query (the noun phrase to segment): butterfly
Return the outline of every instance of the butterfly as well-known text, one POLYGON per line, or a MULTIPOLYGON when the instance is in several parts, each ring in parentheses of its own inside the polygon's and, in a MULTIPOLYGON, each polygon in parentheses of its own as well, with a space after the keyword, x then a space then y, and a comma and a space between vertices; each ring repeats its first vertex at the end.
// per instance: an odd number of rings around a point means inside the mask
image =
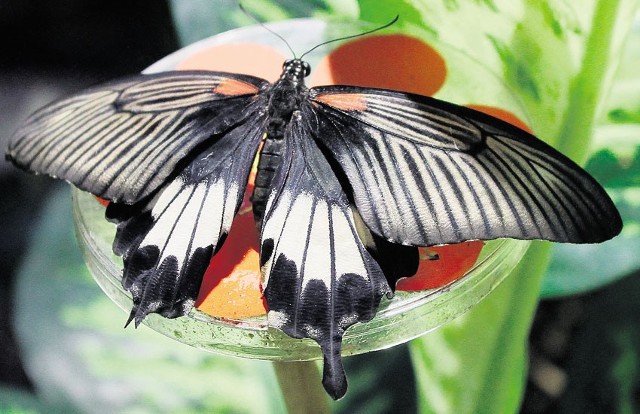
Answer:
POLYGON ((396 280, 415 274, 419 259, 417 247, 499 238, 538 239, 577 243, 599 243, 621 232, 621 217, 602 187, 575 163, 526 131, 480 112, 425 96, 390 90, 343 85, 306 88, 304 81, 312 69, 303 59, 285 60, 280 79, 273 83, 248 75, 209 71, 176 71, 128 77, 95 87, 46 106, 29 117, 11 139, 6 157, 21 169, 62 179, 110 202, 105 215, 118 226, 112 250, 124 258, 123 285, 134 297, 129 321, 138 325, 151 312, 171 319, 187 314, 193 307, 206 267, 223 243, 242 200, 254 159, 259 158, 252 197, 253 211, 260 239, 260 260, 269 324, 296 338, 311 338, 319 344, 324 356, 323 386, 336 400, 346 393, 347 383, 341 359, 341 338, 351 325, 372 319, 383 296, 392 297, 396 280))

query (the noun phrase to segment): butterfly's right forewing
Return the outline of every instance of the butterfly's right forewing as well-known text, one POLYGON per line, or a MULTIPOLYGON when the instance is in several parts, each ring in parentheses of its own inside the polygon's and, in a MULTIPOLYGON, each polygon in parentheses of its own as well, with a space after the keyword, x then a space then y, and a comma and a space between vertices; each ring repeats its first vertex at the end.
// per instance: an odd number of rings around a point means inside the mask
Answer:
POLYGON ((543 239, 562 242, 591 243, 606 240, 618 234, 622 225, 620 217, 610 198, 595 180, 568 158, 533 136, 511 125, 473 110, 430 98, 393 91, 345 86, 330 86, 311 89, 311 104, 303 107, 310 129, 318 132, 316 138, 340 166, 348 178, 358 211, 371 231, 395 243, 428 246, 476 239, 487 240, 505 237, 520 239, 543 239))

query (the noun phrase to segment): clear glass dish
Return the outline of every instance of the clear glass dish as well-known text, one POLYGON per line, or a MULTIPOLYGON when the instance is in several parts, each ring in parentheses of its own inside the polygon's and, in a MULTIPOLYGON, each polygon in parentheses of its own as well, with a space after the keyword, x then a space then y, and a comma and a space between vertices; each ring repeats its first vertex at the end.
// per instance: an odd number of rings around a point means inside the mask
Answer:
MULTIPOLYGON (((352 355, 393 346, 421 335, 451 320, 465 312, 487 295, 508 275, 522 257, 529 244, 525 241, 506 239, 486 242, 475 265, 461 278, 441 288, 413 293, 398 292, 392 300, 383 299, 376 317, 366 324, 357 324, 349 329, 344 336, 343 355, 352 355)), ((315 359, 322 356, 316 342, 291 338, 278 330, 268 327, 266 316, 238 319, 215 318, 195 308, 189 315, 175 319, 166 319, 156 314, 149 315, 143 322, 153 329, 171 338, 204 350, 230 355, 268 360, 297 361, 315 359)), ((104 208, 92 195, 73 189, 73 210, 77 236, 87 265, 102 290, 117 304, 127 312, 131 309, 131 295, 121 287, 122 260, 112 253, 111 247, 116 227, 104 219, 104 208)), ((498 78, 477 62, 454 49, 434 42, 430 43, 447 61, 447 79, 437 93, 437 97, 459 103, 469 102, 505 108, 526 119, 517 101, 498 78), (481 78, 482 82, 474 82, 469 76, 481 78)), ((156 72, 174 69, 182 62, 192 56, 214 46, 238 43, 258 43, 277 49, 284 56, 290 56, 290 52, 282 42, 259 25, 227 32, 193 44, 170 55, 150 67, 146 72, 156 72)), ((293 49, 299 54, 325 40, 371 28, 354 23, 331 23, 310 19, 300 19, 268 25, 290 42, 293 49)), ((313 66, 327 53, 341 43, 338 42, 321 48, 304 58, 313 66)))

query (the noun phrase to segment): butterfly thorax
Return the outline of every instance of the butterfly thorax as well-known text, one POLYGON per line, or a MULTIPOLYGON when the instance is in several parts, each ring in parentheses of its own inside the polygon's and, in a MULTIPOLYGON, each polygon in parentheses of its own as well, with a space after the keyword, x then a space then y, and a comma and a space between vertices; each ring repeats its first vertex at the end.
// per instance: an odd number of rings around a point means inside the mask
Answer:
POLYGON ((310 72, 310 66, 305 62, 299 59, 292 59, 284 62, 282 76, 270 89, 268 96, 268 122, 265 137, 258 164, 254 190, 251 198, 254 216, 258 227, 260 227, 274 176, 280 164, 286 127, 289 123, 294 112, 298 110, 307 88, 304 83, 304 79, 310 72))

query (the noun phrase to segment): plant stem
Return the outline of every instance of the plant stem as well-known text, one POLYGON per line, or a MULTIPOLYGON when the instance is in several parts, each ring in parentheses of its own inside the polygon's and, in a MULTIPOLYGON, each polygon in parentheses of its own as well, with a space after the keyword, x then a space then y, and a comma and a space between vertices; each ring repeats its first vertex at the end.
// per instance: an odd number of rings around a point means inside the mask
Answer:
POLYGON ((616 18, 620 8, 620 0, 602 0, 597 2, 593 16, 590 33, 585 46, 585 51, 579 72, 571 83, 568 107, 564 117, 563 125, 555 147, 579 163, 583 162, 586 157, 596 118, 598 105, 602 97, 602 91, 607 72, 612 68, 609 64, 611 56, 611 45, 615 24, 620 20, 616 18))
POLYGON ((330 413, 327 396, 321 384, 321 379, 317 365, 314 361, 304 361, 286 362, 274 361, 273 365, 289 414, 295 414, 299 413, 320 414, 330 413))

